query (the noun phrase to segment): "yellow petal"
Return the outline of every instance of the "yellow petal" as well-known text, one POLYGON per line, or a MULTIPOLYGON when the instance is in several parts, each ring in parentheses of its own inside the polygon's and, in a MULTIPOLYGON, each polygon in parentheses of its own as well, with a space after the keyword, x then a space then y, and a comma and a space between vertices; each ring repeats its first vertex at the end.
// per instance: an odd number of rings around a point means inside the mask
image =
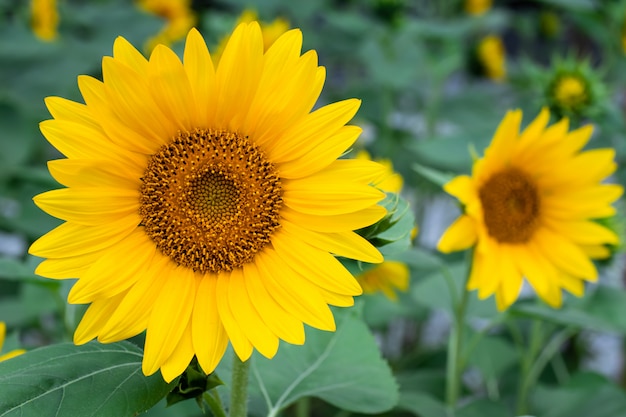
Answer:
POLYGON ((231 275, 228 281, 228 301, 234 317, 246 337, 259 352, 266 357, 271 359, 277 352, 279 344, 277 336, 269 330, 251 303, 246 288, 243 275, 243 270, 240 268, 231 271, 231 275))
POLYGON ((298 123, 283 133, 279 140, 277 140, 270 152, 272 160, 283 162, 299 159, 311 151, 322 152, 329 148, 333 148, 333 137, 348 121, 352 119, 360 107, 361 101, 356 99, 349 99, 327 105, 309 114, 298 123))
POLYGON ((64 223, 46 234, 33 243, 29 249, 29 253, 38 257, 51 258, 60 258, 71 257, 85 254, 107 248, 120 241, 127 236, 134 230, 141 220, 137 214, 134 214, 129 216, 107 224, 103 224, 96 226, 85 226, 68 223, 64 223))
POLYGON ((315 215, 340 215, 369 208, 386 197, 385 193, 368 185, 343 181, 320 183, 308 182, 301 180, 295 180, 291 182, 285 181, 283 188, 283 198, 284 204, 294 210, 304 213, 315 215))
POLYGON ((299 212, 286 207, 281 210, 281 217, 293 223, 301 225, 307 229, 319 232, 328 232, 326 233, 351 231, 366 227, 375 223, 383 218, 387 212, 384 207, 378 205, 374 205, 365 209, 344 214, 334 215, 316 215, 299 212))
POLYGON ((534 238, 542 252, 546 254, 554 264, 566 273, 576 277, 592 281, 597 280, 598 274, 594 265, 580 247, 564 237, 545 228, 541 228, 535 233, 534 238))
POLYGON ((458 198, 462 203, 466 204, 473 200, 477 198, 477 195, 472 178, 466 175, 462 175, 454 178, 450 181, 444 185, 443 189, 448 193, 458 198))
POLYGON ((466 215, 462 215, 444 232, 437 245, 437 249, 444 253, 449 253, 455 251, 464 250, 474 245, 477 240, 477 231, 474 220, 470 217, 466 215))
POLYGON ((250 300, 268 328, 281 339, 289 343, 300 345, 304 343, 305 335, 302 321, 295 318, 293 314, 288 312, 277 300, 281 296, 271 295, 265 285, 265 280, 260 275, 258 268, 252 263, 248 263, 243 266, 244 279, 250 300))
POLYGON ((199 285, 192 316, 192 339, 194 348, 198 361, 205 373, 209 374, 214 371, 224 354, 228 343, 228 338, 219 315, 217 307, 216 293, 217 277, 211 274, 203 277, 199 285))
POLYGON ((155 301, 148 323, 142 367, 143 373, 148 376, 157 371, 172 353, 181 338, 187 323, 190 318, 194 303, 198 283, 193 271, 183 267, 178 267, 170 273, 159 295, 155 301))
POLYGON ((279 257, 283 259, 286 264, 290 265, 299 272, 312 283, 329 291, 341 294, 354 296, 362 294, 362 290, 358 282, 338 260, 327 252, 308 245, 305 241, 291 238, 285 234, 272 239, 272 243, 279 257))
POLYGON ((243 361, 248 360, 252 354, 253 346, 242 329, 242 327, 234 315, 230 305, 228 292, 231 278, 231 273, 223 272, 218 275, 216 290, 216 298, 217 306, 220 318, 223 324, 231 344, 238 357, 243 361))
POLYGON ((215 88, 215 72, 209 52, 205 42, 198 30, 194 28, 188 32, 184 53, 184 66, 187 76, 192 87, 197 118, 195 122, 197 128, 209 128, 208 120, 214 115, 215 109, 212 99, 215 88))
POLYGON ((157 253, 153 260, 145 269, 137 280, 127 292, 113 313, 99 332, 98 340, 103 343, 110 343, 130 338, 144 331, 148 326, 148 321, 155 302, 172 270, 176 267, 169 258, 157 253))
POLYGON ((117 307, 123 298, 125 293, 121 293, 111 298, 96 300, 90 304, 75 331, 73 339, 74 343, 78 345, 84 344, 97 337, 100 331, 107 321, 115 311, 117 307))
POLYGON ((362 131, 361 127, 348 125, 343 127, 335 134, 326 141, 323 148, 316 148, 303 155, 299 158, 280 163, 277 169, 281 177, 290 179, 306 177, 327 167, 340 156, 355 142, 362 131))
MULTIPOLYGON (((192 340, 191 322, 188 321, 184 331, 177 345, 170 356, 165 360, 161 367, 161 372, 165 382, 169 383, 170 382, 182 374, 190 363, 194 355, 192 340)), ((178 324, 182 326, 183 322, 178 324)))
POLYGON ((77 224, 88 226, 96 226, 103 223, 108 223, 125 218, 139 211, 139 194, 137 190, 93 188, 65 188, 50 191, 40 194, 33 198, 36 205, 52 216, 77 224))
POLYGON ((292 315, 310 326, 323 330, 335 331, 335 324, 332 313, 318 291, 311 284, 305 287, 301 286, 303 281, 291 267, 285 263, 271 250, 265 250, 256 256, 255 262, 264 285, 276 302, 292 315))
POLYGON ((150 56, 149 71, 150 91, 155 103, 161 110, 167 119, 172 120, 178 129, 182 131, 190 131, 197 127, 193 123, 200 119, 196 114, 192 89, 185 70, 177 55, 170 49, 162 45, 157 45, 150 56))
POLYGON ((282 230, 289 235, 293 239, 300 239, 317 248, 327 251, 336 255, 371 263, 379 263, 383 261, 383 257, 377 249, 365 239, 353 232, 325 233, 314 232, 303 228, 287 221, 283 219, 282 224, 282 230))
POLYGON ((142 76, 146 76, 148 71, 148 62, 144 56, 131 44, 124 38, 119 35, 115 40, 113 48, 113 57, 131 68, 142 76))
POLYGON ((68 296, 68 302, 76 304, 83 304, 88 303, 98 298, 107 298, 126 290, 130 287, 140 278, 142 271, 148 267, 152 261, 156 251, 156 247, 150 238, 146 235, 142 229, 136 229, 135 231, 112 247, 106 250, 103 254, 79 280, 72 288, 68 296))

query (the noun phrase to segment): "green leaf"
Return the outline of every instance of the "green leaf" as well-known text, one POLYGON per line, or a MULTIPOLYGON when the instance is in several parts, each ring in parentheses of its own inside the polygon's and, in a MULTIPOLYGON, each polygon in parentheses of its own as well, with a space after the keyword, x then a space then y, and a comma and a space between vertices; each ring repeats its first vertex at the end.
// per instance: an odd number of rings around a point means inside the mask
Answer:
POLYGON ((546 417, 613 417, 626 415, 626 393, 619 387, 604 377, 593 373, 580 373, 575 375, 564 385, 556 388, 541 386, 537 387, 532 397, 533 410, 537 416, 546 417))
POLYGON ((496 402, 485 399, 479 399, 468 404, 459 409, 455 414, 456 417, 483 417, 487 416, 492 417, 509 417, 514 414, 503 404, 499 402, 496 402))
MULTIPOLYGON (((398 387, 386 362, 382 359, 375 340, 363 321, 355 317, 353 312, 346 312, 337 324, 337 332, 326 332, 308 328, 304 346, 281 344, 274 359, 267 359, 259 355, 254 355, 250 373, 251 394, 256 397, 259 407, 254 408, 260 411, 260 404, 265 403, 268 409, 268 415, 276 415, 281 410, 303 397, 316 397, 347 411, 366 413, 379 413, 391 409, 398 402, 398 387), (265 400, 259 402, 259 396, 265 400)), ((227 359, 221 362, 218 371, 228 386, 230 373, 226 369, 231 361, 227 359)))
POLYGON ((453 179, 454 175, 450 173, 444 172, 419 164, 413 164, 413 169, 420 175, 431 182, 435 185, 439 187, 443 187, 446 183, 453 179))
POLYGON ((420 392, 405 392, 401 393, 397 409, 404 411, 408 411, 419 417, 445 417, 449 416, 445 404, 428 393, 420 392))
POLYGON ((533 302, 519 302, 510 309, 510 313, 521 316, 537 318, 561 325, 568 325, 573 327, 614 332, 626 334, 626 317, 623 313, 623 308, 626 303, 626 290, 601 285, 589 289, 583 299, 568 297, 563 307, 559 309, 554 309, 544 304, 533 302))
POLYGON ((469 356, 467 364, 475 366, 479 369, 485 378, 497 378, 505 371, 517 362, 519 358, 519 353, 512 344, 502 338, 485 336, 481 338, 469 356))
POLYGON ((47 346, 33 350, 0 364, 0 417, 95 416, 107 417, 114 416, 134 416, 150 408, 165 396, 172 386, 164 382, 160 373, 146 378, 142 373, 141 364, 144 352, 138 347, 128 342, 122 342, 106 345, 93 342, 79 347, 68 343, 47 346))

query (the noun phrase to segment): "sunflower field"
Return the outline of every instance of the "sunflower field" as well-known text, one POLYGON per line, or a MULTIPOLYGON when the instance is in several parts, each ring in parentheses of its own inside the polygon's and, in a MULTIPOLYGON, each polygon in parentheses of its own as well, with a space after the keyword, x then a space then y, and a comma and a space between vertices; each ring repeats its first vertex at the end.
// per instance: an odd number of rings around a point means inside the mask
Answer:
POLYGON ((0 0, 0 417, 361 417, 626 417, 626 203, 626 0, 91 0, 0 0))

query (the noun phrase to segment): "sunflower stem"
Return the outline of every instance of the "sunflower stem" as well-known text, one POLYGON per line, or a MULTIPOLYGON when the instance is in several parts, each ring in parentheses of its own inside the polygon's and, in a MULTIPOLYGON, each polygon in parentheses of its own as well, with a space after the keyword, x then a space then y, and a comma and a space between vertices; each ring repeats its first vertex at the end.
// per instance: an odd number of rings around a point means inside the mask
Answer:
POLYGON ((232 375, 231 387, 230 406, 229 417, 247 417, 247 391, 250 360, 242 362, 235 353, 233 360, 232 375))
POLYGON ((521 368, 520 380, 517 398, 516 410, 518 415, 526 414, 528 409, 528 394, 533 383, 532 378, 532 368, 543 340, 542 322, 536 319, 532 323, 530 333, 528 347, 522 359, 521 368))
POLYGON ((472 268, 472 259, 473 251, 469 251, 467 256, 468 262, 468 267, 465 279, 462 285, 460 299, 458 295, 456 287, 450 276, 447 280, 449 284, 453 309, 453 321, 451 327, 451 332, 448 343, 446 377, 446 400, 449 411, 449 415, 454 416, 456 407, 458 401, 463 370, 463 361, 461 356, 465 317, 467 306, 469 299, 469 292, 466 287, 472 268))
POLYGON ((226 417, 226 413, 224 411, 220 400, 218 395, 213 396, 208 392, 203 392, 203 398, 206 403, 210 409, 214 417, 226 417))
MULTIPOLYGON (((568 327, 555 334, 539 353, 539 349, 543 342, 543 336, 540 331, 537 336, 533 335, 535 331, 534 325, 531 335, 531 344, 529 350, 534 350, 533 357, 528 360, 526 365, 527 369, 523 369, 522 378, 519 391, 517 406, 517 414, 521 415, 528 413, 528 397, 532 386, 534 386, 544 368, 559 350, 561 347, 575 332, 574 328, 568 327)), ((535 323, 542 323, 537 320, 535 323)), ((536 326, 540 329, 540 326, 536 326)))

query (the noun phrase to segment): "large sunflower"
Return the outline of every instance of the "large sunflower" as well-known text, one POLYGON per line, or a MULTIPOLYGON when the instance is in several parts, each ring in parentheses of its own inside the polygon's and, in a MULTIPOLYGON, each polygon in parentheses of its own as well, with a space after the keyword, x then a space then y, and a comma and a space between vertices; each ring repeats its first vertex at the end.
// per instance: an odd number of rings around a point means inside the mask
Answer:
POLYGON ((562 304, 562 288, 580 297, 584 291, 583 281, 596 281, 597 271, 591 259, 609 256, 604 244, 617 244, 618 238, 615 233, 592 220, 614 215, 615 210, 610 204, 621 196, 623 189, 619 185, 599 183, 616 170, 613 149, 581 150, 591 137, 592 129, 590 125, 568 132, 568 119, 564 119, 547 128, 550 115, 546 109, 520 134, 521 111, 507 112, 483 158, 476 161, 471 176, 458 176, 444 186, 446 191, 459 199, 464 206, 465 213, 454 222, 439 241, 438 248, 443 252, 462 250, 476 245, 474 252, 472 270, 468 283, 468 290, 478 290, 479 298, 486 298, 495 293, 498 309, 505 309, 517 300, 524 276, 542 299, 555 308, 562 304))
POLYGON ((148 61, 122 37, 116 40, 112 56, 103 59, 103 82, 83 75, 77 79, 85 105, 53 96, 45 101, 54 119, 40 123, 44 136, 68 158, 49 162, 50 173, 65 187, 35 196, 37 206, 66 222, 35 242, 29 252, 45 258, 36 271, 47 278, 78 278, 67 299, 72 303, 91 303, 75 333, 74 340, 80 345, 94 338, 106 343, 129 338, 147 329, 142 371, 148 376, 160 369, 167 382, 182 373, 195 354, 205 372, 212 372, 223 355, 229 339, 237 355, 245 361, 254 349, 271 358, 278 349, 279 339, 296 344, 304 343, 303 323, 326 331, 336 329, 329 305, 350 306, 362 288, 332 254, 375 263, 383 261, 380 252, 352 230, 372 224, 386 214, 378 204, 385 194, 368 184, 384 170, 375 162, 337 159, 356 140, 362 129, 346 124, 356 113, 361 101, 350 99, 312 110, 325 81, 325 69, 318 66, 315 50, 301 55, 302 36, 300 30, 287 31, 264 53, 260 26, 255 22, 236 27, 215 70, 203 37, 194 28, 187 36, 183 64, 168 47, 157 45, 148 61))

